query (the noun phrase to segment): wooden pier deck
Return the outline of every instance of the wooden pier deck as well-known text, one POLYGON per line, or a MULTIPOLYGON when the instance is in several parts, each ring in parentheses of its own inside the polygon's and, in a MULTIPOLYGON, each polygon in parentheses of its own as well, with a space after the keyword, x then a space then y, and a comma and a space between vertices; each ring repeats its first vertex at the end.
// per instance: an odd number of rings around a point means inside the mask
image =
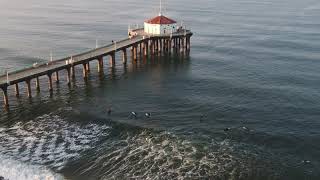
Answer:
POLYGON ((138 52, 145 56, 154 55, 163 52, 171 53, 173 51, 181 53, 190 51, 190 37, 194 34, 189 30, 181 30, 183 31, 165 35, 148 35, 140 33, 133 37, 118 41, 111 44, 69 57, 57 60, 51 61, 45 64, 40 64, 35 67, 28 68, 14 72, 8 73, 9 74, 0 76, 0 87, 3 91, 4 105, 7 109, 9 105, 8 95, 7 91, 9 86, 14 85, 16 96, 19 96, 19 83, 26 82, 27 86, 27 94, 30 99, 32 97, 30 80, 36 79, 36 88, 40 90, 39 77, 44 76, 48 76, 49 90, 52 91, 52 76, 54 73, 57 83, 59 80, 59 71, 66 70, 67 72, 67 80, 69 85, 71 82, 71 78, 75 77, 74 67, 78 65, 83 65, 83 77, 86 78, 88 74, 90 61, 98 60, 98 71, 103 73, 103 57, 110 56, 109 64, 112 68, 115 64, 115 52, 122 51, 122 62, 127 64, 127 49, 131 48, 132 59, 136 61, 138 52))

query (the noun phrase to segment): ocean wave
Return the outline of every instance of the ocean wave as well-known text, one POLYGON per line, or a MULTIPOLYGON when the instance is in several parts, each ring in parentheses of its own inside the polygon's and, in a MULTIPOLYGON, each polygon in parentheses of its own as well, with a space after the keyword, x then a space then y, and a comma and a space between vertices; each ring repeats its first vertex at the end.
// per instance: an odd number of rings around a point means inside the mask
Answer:
POLYGON ((77 159, 83 151, 93 148, 97 142, 99 142, 100 138, 107 136, 109 132, 110 127, 106 125, 100 125, 92 123, 83 125, 75 123, 71 123, 57 115, 52 113, 50 114, 43 115, 33 120, 26 122, 18 122, 11 126, 6 128, 0 128, 0 150, 1 154, 9 157, 13 157, 18 161, 25 162, 29 162, 33 164, 44 165, 57 171, 61 170, 70 159, 77 159))
MULTIPOLYGON (((135 135, 129 134, 125 135, 121 135, 122 140, 108 142, 97 150, 97 154, 93 154, 85 157, 87 163, 75 169, 76 174, 80 175, 75 179, 85 179, 91 177, 95 177, 95 179, 253 179, 265 177, 272 179, 278 179, 279 175, 278 171, 272 171, 270 167, 276 167, 275 163, 266 161, 258 158, 257 153, 261 156, 271 159, 269 154, 257 150, 253 151, 248 148, 242 148, 237 142, 237 145, 228 140, 219 141, 213 140, 209 143, 195 143, 166 132, 155 133, 148 130, 143 130, 135 135)), ((74 171, 71 168, 66 171, 74 171)))
POLYGON ((58 180, 62 180, 65 178, 64 177, 49 170, 44 167, 35 165, 31 165, 27 163, 22 163, 20 162, 4 156, 0 155, 0 177, 2 177, 6 180, 58 180))

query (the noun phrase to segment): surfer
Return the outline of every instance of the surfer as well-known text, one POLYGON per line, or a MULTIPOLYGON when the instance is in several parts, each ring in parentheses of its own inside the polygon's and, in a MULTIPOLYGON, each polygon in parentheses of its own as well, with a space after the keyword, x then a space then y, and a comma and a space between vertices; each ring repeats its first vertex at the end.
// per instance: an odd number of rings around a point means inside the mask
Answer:
POLYGON ((137 113, 135 112, 131 112, 131 117, 134 117, 136 120, 137 116, 137 113))
POLYGON ((148 119, 149 118, 151 117, 151 113, 145 113, 145 115, 148 119))

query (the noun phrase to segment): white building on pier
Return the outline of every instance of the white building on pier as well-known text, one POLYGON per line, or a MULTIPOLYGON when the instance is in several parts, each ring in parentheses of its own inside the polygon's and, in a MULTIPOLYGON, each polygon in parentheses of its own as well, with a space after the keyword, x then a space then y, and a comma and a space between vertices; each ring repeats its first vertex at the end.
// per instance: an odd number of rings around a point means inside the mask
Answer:
POLYGON ((162 15, 162 0, 160 0, 160 11, 158 16, 148 20, 144 22, 144 32, 148 34, 158 35, 174 33, 177 32, 177 22, 167 17, 162 15))
POLYGON ((177 22, 171 19, 166 17, 161 14, 158 15, 160 16, 155 17, 144 22, 144 32, 148 34, 158 35, 165 34, 175 33, 177 30, 177 22))

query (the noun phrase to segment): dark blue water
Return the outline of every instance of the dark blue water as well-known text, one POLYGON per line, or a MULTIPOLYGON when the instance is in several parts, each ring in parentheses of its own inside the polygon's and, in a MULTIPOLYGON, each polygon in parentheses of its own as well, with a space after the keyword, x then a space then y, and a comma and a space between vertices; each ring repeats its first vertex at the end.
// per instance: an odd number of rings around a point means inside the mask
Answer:
MULTIPOLYGON (((28 100, 21 86, 22 98, 15 99, 12 87, 10 91, 11 112, 2 111, 0 119, 0 175, 11 180, 44 178, 65 179, 240 179, 291 179, 320 179, 320 82, 320 32, 320 3, 315 0, 275 0, 259 1, 255 0, 193 1, 172 0, 164 2, 166 15, 184 24, 194 32, 190 56, 164 56, 123 66, 118 55, 116 69, 105 68, 105 77, 98 76, 96 64, 91 64, 91 73, 88 83, 81 78, 81 68, 77 69, 78 76, 74 85, 68 88, 63 73, 60 84, 55 86, 52 97, 47 90, 47 78, 41 78, 42 89, 40 94, 33 90, 34 99, 28 100), (129 118, 131 111, 138 112, 138 118, 129 118), (106 116, 108 107, 112 108, 112 116, 106 116), (144 116, 145 112, 151 112, 151 119, 144 116)), ((31 0, 24 2, 16 0, 0 0, 0 67, 2 74, 7 68, 11 71, 30 66, 33 62, 47 62, 51 50, 55 59, 78 53, 95 47, 96 38, 103 45, 126 36, 128 25, 139 23, 157 14, 158 2, 135 1, 131 0, 119 1, 78 0, 62 1, 31 0)))

